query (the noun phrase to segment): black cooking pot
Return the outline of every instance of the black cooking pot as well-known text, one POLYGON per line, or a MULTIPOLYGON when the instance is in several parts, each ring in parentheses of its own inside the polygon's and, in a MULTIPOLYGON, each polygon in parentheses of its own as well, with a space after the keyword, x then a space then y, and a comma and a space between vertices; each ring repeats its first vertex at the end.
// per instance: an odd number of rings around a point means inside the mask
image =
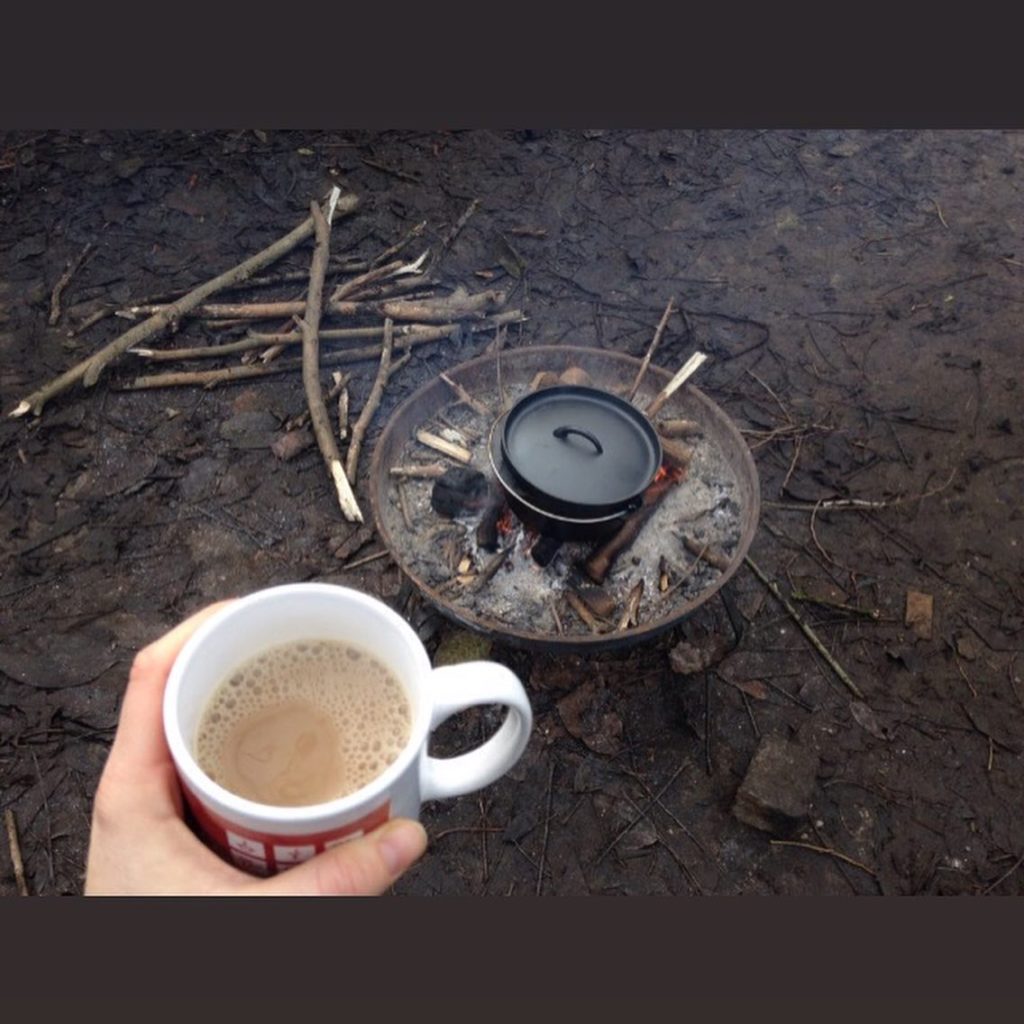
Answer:
POLYGON ((662 463, 662 446, 650 421, 631 404, 610 393, 592 387, 556 386, 525 396, 492 426, 490 449, 491 465, 517 515, 542 533, 564 539, 592 539, 615 532, 624 517, 639 508, 643 495, 662 463))

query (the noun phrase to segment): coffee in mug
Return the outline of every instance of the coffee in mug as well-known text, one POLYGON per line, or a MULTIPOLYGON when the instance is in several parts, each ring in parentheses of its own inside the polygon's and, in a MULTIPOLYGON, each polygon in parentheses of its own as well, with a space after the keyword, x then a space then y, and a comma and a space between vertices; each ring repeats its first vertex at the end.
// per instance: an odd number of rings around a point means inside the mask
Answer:
POLYGON ((409 738, 411 715, 409 700, 395 675, 369 652, 353 644, 313 638, 271 648, 243 664, 218 686, 206 706, 196 734, 196 756, 200 767, 214 781, 240 797, 277 806, 306 806, 344 797, 370 782, 398 757, 409 738))

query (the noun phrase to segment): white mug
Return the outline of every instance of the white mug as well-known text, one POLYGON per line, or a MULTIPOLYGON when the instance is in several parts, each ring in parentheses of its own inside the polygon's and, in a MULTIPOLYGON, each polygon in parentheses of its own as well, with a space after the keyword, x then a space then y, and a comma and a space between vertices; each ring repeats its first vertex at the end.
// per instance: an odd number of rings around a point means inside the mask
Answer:
POLYGON ((271 587, 235 601, 200 627, 183 648, 171 669, 163 705, 165 734, 187 800, 200 832, 225 858, 253 874, 269 875, 364 833, 395 817, 417 818, 423 801, 463 795, 493 783, 512 767, 526 748, 532 726, 532 711, 521 681, 508 669, 494 662, 475 662, 433 669, 426 651, 411 627, 385 604, 365 594, 337 585, 309 583, 271 587), (357 644, 387 666, 402 685, 411 705, 411 733, 400 755, 379 775, 356 792, 328 802, 305 806, 270 806, 238 796, 213 781, 200 769, 194 753, 198 723, 212 693, 237 667, 268 648, 305 639, 324 639, 357 644), (455 757, 439 759, 427 755, 429 733, 451 715, 476 705, 505 705, 508 714, 497 732, 479 747, 455 757))

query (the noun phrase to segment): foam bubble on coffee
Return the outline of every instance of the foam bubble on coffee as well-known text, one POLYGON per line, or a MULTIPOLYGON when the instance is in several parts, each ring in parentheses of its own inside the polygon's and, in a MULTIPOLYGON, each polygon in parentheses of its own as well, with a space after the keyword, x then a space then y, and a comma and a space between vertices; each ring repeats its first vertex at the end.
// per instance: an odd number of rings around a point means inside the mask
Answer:
POLYGON ((274 647, 245 663, 220 684, 208 702, 197 730, 196 757, 201 769, 217 783, 240 796, 263 803, 281 806, 300 806, 328 801, 354 792, 382 773, 398 756, 410 738, 411 712, 406 692, 391 671, 369 653, 349 644, 326 640, 308 640, 274 647))

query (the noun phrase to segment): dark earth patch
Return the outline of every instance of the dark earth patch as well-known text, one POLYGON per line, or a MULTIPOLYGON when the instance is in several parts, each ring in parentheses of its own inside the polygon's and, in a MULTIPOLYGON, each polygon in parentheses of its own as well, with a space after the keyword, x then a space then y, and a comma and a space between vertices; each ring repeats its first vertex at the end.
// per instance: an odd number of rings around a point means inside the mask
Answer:
MULTIPOLYGON (((361 210, 334 228, 332 251, 371 260, 426 220, 419 244, 435 251, 474 198, 481 201, 436 268, 444 286, 508 287, 530 320, 509 330, 507 347, 573 343, 643 356, 670 296, 681 308, 669 321, 654 362, 673 370, 697 347, 711 355, 697 383, 742 426, 761 475, 763 510, 751 558, 779 587, 864 694, 855 699, 747 567, 731 585, 746 626, 739 647, 698 675, 672 671, 675 644, 705 645, 732 633, 717 599, 670 634, 628 653, 552 658, 493 644, 491 653, 523 677, 536 710, 536 732, 512 774, 483 793, 424 808, 432 851, 395 888, 402 894, 756 893, 1024 894, 1024 744, 1021 395, 1020 308, 1024 304, 1020 132, 682 131, 9 132, 0 137, 0 399, 5 414, 30 392, 126 328, 110 316, 71 338, 68 329, 104 307, 199 284, 287 233, 334 181, 362 197, 361 210), (807 820, 778 835, 740 822, 732 811, 755 752, 766 741, 805 753, 795 786, 811 785, 807 820), (61 318, 49 325, 52 289, 86 245, 94 246, 63 291, 61 318), (932 597, 930 630, 906 615, 908 590, 932 597)), ((378 595, 410 617, 433 654, 453 629, 409 589, 386 558, 347 571, 335 550, 357 560, 315 447, 282 462, 268 450, 282 424, 305 408, 297 374, 204 390, 120 391, 142 362, 127 355, 91 390, 76 389, 50 403, 40 419, 0 420, 0 803, 15 819, 31 893, 80 893, 92 802, 133 653, 199 607, 222 597, 296 579, 340 581, 378 595)), ((391 381, 362 451, 360 501, 375 438, 398 403, 429 378, 484 351, 492 336, 468 333, 419 349, 391 381)), ((495 724, 483 711, 450 724, 436 740, 440 750, 475 741, 495 724)), ((188 319, 164 345, 194 345, 227 337, 188 319)), ((376 371, 371 361, 353 366, 352 409, 362 408, 376 371)), ((6 839, 0 845, 0 893, 17 891, 6 839)), ((308 245, 274 270, 308 268, 308 245)), ((258 295, 301 299, 302 281, 258 295)))

